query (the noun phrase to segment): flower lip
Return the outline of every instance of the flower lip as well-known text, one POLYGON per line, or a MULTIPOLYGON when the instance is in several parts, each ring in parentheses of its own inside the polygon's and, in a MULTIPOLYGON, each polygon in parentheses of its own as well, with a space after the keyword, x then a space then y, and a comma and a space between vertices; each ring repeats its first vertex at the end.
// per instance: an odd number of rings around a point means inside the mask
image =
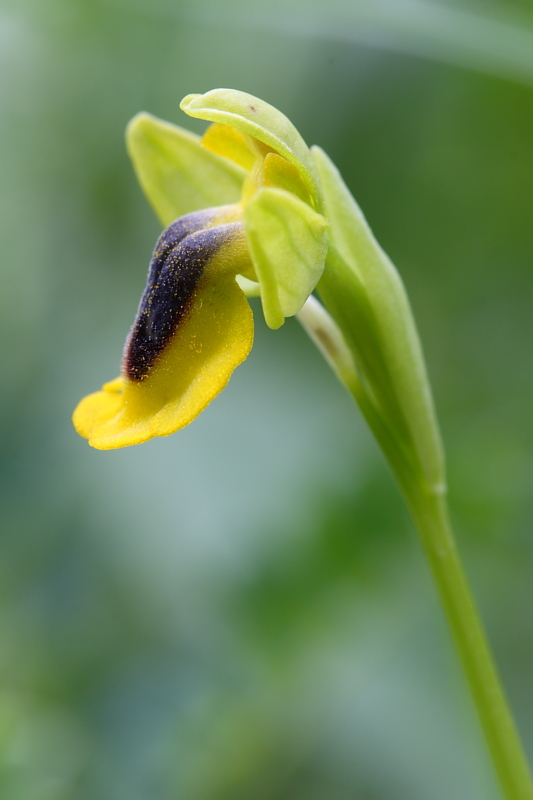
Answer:
POLYGON ((155 247, 151 262, 146 286, 140 302, 135 321, 126 342, 122 366, 122 372, 125 378, 135 382, 143 381, 150 373, 155 363, 170 342, 188 313, 208 264, 223 245, 229 243, 241 224, 236 222, 214 226, 219 209, 209 209, 202 212, 194 212, 175 221, 161 235, 155 247))

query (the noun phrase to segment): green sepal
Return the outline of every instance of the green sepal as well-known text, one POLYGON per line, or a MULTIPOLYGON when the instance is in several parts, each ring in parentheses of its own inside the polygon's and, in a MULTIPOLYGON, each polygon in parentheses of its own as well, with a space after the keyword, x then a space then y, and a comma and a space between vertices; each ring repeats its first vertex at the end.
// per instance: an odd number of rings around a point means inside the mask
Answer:
POLYGON ((375 239, 362 213, 334 165, 320 148, 313 147, 312 152, 320 178, 324 201, 324 212, 329 224, 328 235, 330 242, 324 274, 317 289, 327 309, 335 319, 354 355, 365 385, 382 418, 395 435, 398 447, 404 452, 407 468, 415 471, 432 487, 442 486, 445 480, 442 446, 420 342, 404 286, 396 270, 375 239))
POLYGON ((145 113, 140 113, 130 121, 126 134, 127 148, 143 191, 164 226, 187 213, 210 207, 231 204, 239 201, 246 172, 236 164, 202 147, 199 137, 179 127, 145 113))
POLYGON ((320 208, 319 191, 314 163, 309 149, 293 124, 276 108, 254 96, 240 91, 227 89, 216 89, 203 94, 190 94, 183 99, 180 105, 181 109, 190 116, 227 125, 255 138, 273 149, 297 168, 311 195, 314 206, 320 208))
POLYGON ((287 317, 298 313, 320 279, 324 266, 327 244, 325 229, 327 224, 323 216, 314 211, 307 204, 290 193, 277 188, 262 188, 256 192, 245 208, 245 227, 248 244, 257 277, 260 284, 264 316, 268 326, 274 329, 279 328, 287 317))

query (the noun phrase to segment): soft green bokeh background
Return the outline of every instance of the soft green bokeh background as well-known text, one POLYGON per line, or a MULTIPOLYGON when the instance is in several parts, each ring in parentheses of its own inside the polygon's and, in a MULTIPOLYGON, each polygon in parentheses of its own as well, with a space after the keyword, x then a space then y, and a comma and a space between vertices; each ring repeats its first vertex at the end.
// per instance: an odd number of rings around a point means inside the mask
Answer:
POLYGON ((2 452, 0 582, 0 795, 7 800, 494 800, 499 795, 416 537, 385 464, 350 401, 293 319, 277 332, 267 331, 257 313, 257 345, 226 391, 191 427, 168 439, 120 452, 94 452, 72 431, 69 418, 77 399, 117 373, 123 341, 133 318, 158 226, 135 181, 122 143, 125 123, 141 108, 199 131, 203 127, 179 114, 178 103, 184 94, 226 85, 259 95, 288 114, 309 143, 320 143, 338 163, 380 240, 404 276, 422 335, 448 453, 453 514, 460 543, 527 749, 533 755, 532 343, 533 339, 533 17, 526 0, 522 4, 329 1, 202 3, 167 0, 5 0, 0 9, 2 452))

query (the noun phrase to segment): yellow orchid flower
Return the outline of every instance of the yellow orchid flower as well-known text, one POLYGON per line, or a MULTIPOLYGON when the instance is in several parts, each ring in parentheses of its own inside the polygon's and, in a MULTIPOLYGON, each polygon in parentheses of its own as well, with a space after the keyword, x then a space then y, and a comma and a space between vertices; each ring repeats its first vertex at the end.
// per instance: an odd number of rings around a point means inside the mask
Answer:
POLYGON ((167 435, 190 423, 225 386, 234 370, 248 355, 253 341, 253 317, 244 292, 259 294, 267 325, 277 329, 288 316, 296 315, 355 398, 397 478, 419 530, 504 792, 509 800, 533 798, 532 780, 480 624, 449 525, 443 452, 419 338, 402 281, 375 238, 335 166, 320 148, 309 149, 286 116, 257 98, 229 89, 186 97, 180 106, 187 114, 212 122, 203 138, 142 113, 128 127, 127 143, 140 183, 165 228, 156 244, 145 290, 126 343, 120 376, 80 402, 74 414, 75 429, 98 449, 110 449, 144 442, 153 437, 167 435), (316 289, 323 304, 310 295, 316 289))
POLYGON ((128 148, 142 187, 165 227, 155 247, 144 292, 124 350, 121 375, 81 401, 73 416, 75 428, 96 449, 111 449, 140 443, 156 436, 166 436, 189 424, 226 385, 234 369, 247 357, 253 342, 253 316, 242 287, 250 294, 260 294, 267 324, 274 329, 300 310, 322 275, 326 250, 325 219, 319 212, 319 191, 315 167, 309 149, 288 119, 273 107, 250 95, 230 90, 215 90, 202 96, 188 95, 180 105, 188 114, 213 122, 202 139, 184 130, 142 113, 129 124, 127 135, 128 148))
POLYGON ((296 315, 353 394, 404 489, 420 482, 441 492, 445 481, 442 449, 418 335, 401 279, 373 236, 361 212, 332 162, 318 146, 309 149, 294 126, 281 112, 256 97, 235 90, 217 89, 202 95, 188 95, 180 105, 187 114, 212 123, 202 138, 143 112, 134 118, 127 129, 127 144, 139 182, 165 229, 155 246, 145 291, 125 346, 121 375, 81 401, 72 417, 77 431, 98 449, 111 449, 140 443, 156 436, 166 436, 190 423, 226 385, 234 369, 247 357, 253 342, 253 318, 245 295, 260 295, 266 324, 276 330, 286 317, 296 315), (325 309, 310 295, 316 289, 325 309))

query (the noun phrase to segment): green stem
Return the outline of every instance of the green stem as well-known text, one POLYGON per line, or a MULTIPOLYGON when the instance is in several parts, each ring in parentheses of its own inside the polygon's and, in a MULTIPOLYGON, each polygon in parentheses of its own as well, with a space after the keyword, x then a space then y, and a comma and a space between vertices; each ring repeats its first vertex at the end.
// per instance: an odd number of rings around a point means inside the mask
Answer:
POLYGON ((449 520, 446 499, 443 494, 416 492, 410 488, 406 492, 408 502, 419 531, 435 582, 476 707, 497 774, 506 800, 533 800, 533 783, 517 731, 508 706, 467 580, 455 542, 449 520))
POLYGON ((480 720, 498 777, 506 800, 533 800, 533 785, 526 760, 462 565, 449 520, 444 485, 423 488, 420 470, 413 469, 405 451, 361 381, 352 355, 336 322, 315 298, 311 296, 298 315, 298 319, 321 351, 338 377, 354 397, 381 447, 403 491, 420 534, 436 585, 480 720))

